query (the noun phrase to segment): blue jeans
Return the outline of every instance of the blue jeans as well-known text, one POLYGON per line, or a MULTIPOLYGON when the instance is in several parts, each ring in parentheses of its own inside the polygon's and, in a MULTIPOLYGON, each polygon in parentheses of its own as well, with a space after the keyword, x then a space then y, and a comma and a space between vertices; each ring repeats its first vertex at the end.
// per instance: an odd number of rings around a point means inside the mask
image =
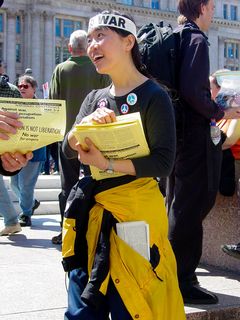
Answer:
POLYGON ((70 272, 69 277, 68 303, 68 307, 65 313, 64 320, 109 320, 109 313, 111 313, 111 320, 132 320, 132 318, 125 307, 123 302, 114 285, 112 280, 110 279, 107 292, 105 301, 103 303, 100 309, 97 310, 91 307, 86 305, 81 299, 81 295, 88 281, 88 275, 81 269, 77 269, 70 272))
POLYGON ((4 183, 3 177, 4 176, 0 175, 0 212, 4 219, 4 222, 5 226, 10 226, 14 225, 18 223, 18 215, 9 196, 8 191, 4 183))
POLYGON ((32 214, 32 208, 34 205, 34 190, 40 171, 42 166, 42 162, 33 162, 29 161, 27 165, 16 175, 11 177, 11 187, 14 192, 18 198, 19 200, 19 204, 21 208, 23 214, 27 216, 31 216, 32 214))

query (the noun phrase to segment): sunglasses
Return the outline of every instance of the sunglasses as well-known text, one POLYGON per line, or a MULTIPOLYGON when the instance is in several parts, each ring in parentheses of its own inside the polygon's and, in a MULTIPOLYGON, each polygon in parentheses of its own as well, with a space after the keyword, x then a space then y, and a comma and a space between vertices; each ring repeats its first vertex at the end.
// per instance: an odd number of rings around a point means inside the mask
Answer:
POLYGON ((20 89, 24 89, 22 88, 27 89, 29 88, 29 85, 27 84, 21 84, 23 85, 18 85, 19 90, 20 89))

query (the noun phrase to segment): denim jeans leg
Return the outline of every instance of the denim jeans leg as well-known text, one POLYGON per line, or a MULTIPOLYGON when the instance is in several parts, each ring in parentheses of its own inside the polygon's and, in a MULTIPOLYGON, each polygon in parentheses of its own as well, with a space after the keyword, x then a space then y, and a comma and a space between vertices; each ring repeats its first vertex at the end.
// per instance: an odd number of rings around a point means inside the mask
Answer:
POLYGON ((123 320, 121 319, 127 320, 131 320, 133 319, 126 308, 111 278, 110 279, 108 286, 107 295, 108 303, 111 315, 111 320, 123 320))
POLYGON ((4 176, 0 175, 0 212, 4 219, 4 222, 5 226, 10 226, 14 225, 18 223, 18 217, 17 213, 9 196, 8 190, 7 189, 4 183, 3 177, 4 176))
POLYGON ((29 161, 27 165, 17 174, 17 178, 16 176, 11 177, 11 186, 16 195, 19 199, 19 203, 23 214, 27 216, 31 216, 32 214, 32 208, 34 204, 34 190, 40 171, 42 166, 42 162, 35 162, 29 161))
POLYGON ((108 310, 107 305, 103 305, 100 310, 96 310, 86 305, 81 299, 81 295, 88 281, 88 275, 81 269, 76 269, 71 271, 69 275, 68 303, 68 307, 65 313, 64 318, 66 320, 109 320, 108 314, 109 314, 108 310))

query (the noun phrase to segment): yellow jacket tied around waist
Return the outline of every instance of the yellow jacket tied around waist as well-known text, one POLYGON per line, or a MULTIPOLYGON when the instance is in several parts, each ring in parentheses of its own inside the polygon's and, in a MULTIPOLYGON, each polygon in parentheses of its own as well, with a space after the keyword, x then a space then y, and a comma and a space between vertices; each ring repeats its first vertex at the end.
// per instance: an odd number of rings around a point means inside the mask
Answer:
POLYGON ((102 284, 100 290, 105 295, 110 275, 128 311, 131 315, 133 319, 154 320, 182 320, 186 319, 181 295, 178 285, 176 265, 175 258, 170 244, 167 237, 168 233, 168 224, 165 206, 163 197, 159 190, 157 182, 151 178, 140 178, 126 184, 98 193, 95 197, 96 203, 90 211, 87 234, 88 252, 88 271, 90 276, 98 241, 104 209, 108 210, 118 222, 135 221, 144 221, 149 224, 150 234, 150 248, 155 244, 158 248, 160 255, 160 262, 153 271, 151 263, 133 249, 116 235, 113 227, 110 234, 110 262, 109 273, 105 280, 102 284))

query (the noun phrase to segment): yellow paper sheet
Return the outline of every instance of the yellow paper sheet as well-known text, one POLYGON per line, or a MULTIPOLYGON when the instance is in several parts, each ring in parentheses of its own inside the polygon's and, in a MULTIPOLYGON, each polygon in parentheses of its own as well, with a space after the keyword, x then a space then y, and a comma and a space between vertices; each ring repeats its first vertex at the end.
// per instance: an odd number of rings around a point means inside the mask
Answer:
POLYGON ((23 123, 23 127, 18 129, 16 134, 10 134, 10 140, 0 140, 0 153, 20 151, 22 153, 35 150, 39 148, 58 141, 62 141, 64 136, 66 125, 66 109, 64 100, 31 99, 11 98, 0 98, 0 109, 11 112, 17 112, 20 116, 19 120, 23 123))
MULTIPOLYGON (((117 122, 106 124, 96 124, 92 123, 90 124, 76 125, 74 132, 73 132, 80 144, 85 145, 84 140, 86 137, 90 138, 97 147, 107 158, 120 159, 131 159, 149 155, 149 150, 144 133, 141 120, 140 113, 133 113, 127 115, 117 116, 117 122)), ((90 167, 93 178, 97 180, 124 175, 124 174, 115 172, 112 174, 102 171, 95 167, 91 166, 90 167)))

